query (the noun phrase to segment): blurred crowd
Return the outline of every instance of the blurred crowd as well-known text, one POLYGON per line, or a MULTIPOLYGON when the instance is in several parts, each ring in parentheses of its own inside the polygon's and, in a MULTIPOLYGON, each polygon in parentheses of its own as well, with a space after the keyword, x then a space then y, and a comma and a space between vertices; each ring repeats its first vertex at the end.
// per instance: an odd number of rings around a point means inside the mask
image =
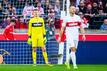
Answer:
MULTIPOLYGON (((46 24, 47 22, 49 26, 53 26, 55 22, 56 19, 60 18, 60 13, 62 8, 62 4, 63 0, 0 0, 0 28, 5 28, 9 23, 10 19, 16 19, 16 23, 15 28, 20 29, 26 29, 28 28, 28 24, 29 18, 33 17, 32 15, 32 11, 34 8, 38 8, 40 10, 41 16, 43 16, 45 20, 46 24)), ((82 19, 84 16, 89 22, 88 21, 89 25, 88 29, 89 28, 94 29, 92 28, 96 26, 93 26, 95 22, 91 22, 94 21, 96 21, 96 17, 100 17, 97 19, 99 23, 99 20, 101 24, 98 26, 99 30, 102 24, 103 24, 103 20, 105 20, 107 15, 107 0, 76 0, 70 0, 72 5, 72 2, 76 7, 76 14, 80 15, 82 19), (80 3, 78 4, 77 5, 77 1, 80 3)), ((49 29, 53 30, 52 28, 49 29)))
POLYGON ((48 21, 52 19, 50 18, 55 18, 55 16, 60 16, 60 1, 58 0, 55 1, 51 0, 52 1, 48 0, 15 0, 17 1, 13 0, 1 0, 0 3, 0 28, 5 28, 9 23, 10 19, 14 19, 12 18, 16 19, 16 24, 15 28, 23 29, 27 29, 27 25, 30 18, 34 16, 32 16, 32 11, 34 8, 38 8, 40 11, 41 16, 45 17, 43 18, 46 19, 46 22, 50 22, 48 21))

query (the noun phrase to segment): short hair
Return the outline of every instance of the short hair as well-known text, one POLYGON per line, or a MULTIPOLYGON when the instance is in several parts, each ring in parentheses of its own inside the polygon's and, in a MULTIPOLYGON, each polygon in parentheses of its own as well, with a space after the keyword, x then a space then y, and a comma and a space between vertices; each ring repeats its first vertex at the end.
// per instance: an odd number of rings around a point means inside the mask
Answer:
POLYGON ((14 22, 15 24, 16 20, 15 19, 11 19, 10 22, 14 22))
POLYGON ((39 11, 38 8, 34 8, 33 11, 39 11))
POLYGON ((77 7, 74 5, 70 5, 69 8, 73 6, 73 7, 77 7))

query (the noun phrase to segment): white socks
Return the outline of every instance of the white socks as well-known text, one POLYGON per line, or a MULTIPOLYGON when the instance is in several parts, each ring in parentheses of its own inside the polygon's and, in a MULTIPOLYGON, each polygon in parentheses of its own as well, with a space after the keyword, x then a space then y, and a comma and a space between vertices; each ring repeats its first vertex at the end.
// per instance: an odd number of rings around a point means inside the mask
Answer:
POLYGON ((74 67, 77 66, 76 63, 76 56, 75 52, 70 51, 72 52, 70 54, 72 61, 74 67))
POLYGON ((70 55, 69 51, 70 51, 68 46, 67 44, 66 51, 66 62, 69 63, 70 61, 70 55))
POLYGON ((60 42, 62 43, 59 43, 59 49, 58 54, 62 54, 62 56, 58 58, 58 64, 63 64, 63 58, 64 46, 64 42, 60 42))

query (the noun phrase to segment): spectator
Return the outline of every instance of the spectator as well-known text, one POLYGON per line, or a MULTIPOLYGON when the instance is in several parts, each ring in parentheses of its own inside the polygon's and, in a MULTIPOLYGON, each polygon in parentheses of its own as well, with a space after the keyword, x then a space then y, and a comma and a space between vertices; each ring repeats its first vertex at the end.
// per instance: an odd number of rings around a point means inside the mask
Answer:
POLYGON ((106 15, 103 11, 103 9, 99 9, 99 16, 103 16, 106 15))
POLYGON ((78 7, 76 7, 76 13, 78 16, 79 11, 80 12, 78 7))
POLYGON ((80 11, 78 15, 80 16, 80 17, 82 21, 82 24, 83 28, 88 28, 89 26, 88 19, 85 18, 83 13, 81 12, 80 11))
POLYGON ((8 23, 7 24, 7 20, 8 19, 4 18, 1 23, 0 26, 0 28, 5 28, 6 27, 8 23))
POLYGON ((58 17, 60 14, 60 1, 58 0, 56 0, 55 6, 54 10, 55 8, 55 13, 58 17))
POLYGON ((1 3, 2 4, 3 12, 4 17, 7 16, 8 8, 8 4, 9 4, 8 0, 2 0, 1 3))
POLYGON ((48 14, 48 16, 53 17, 55 16, 55 10, 53 6, 51 5, 49 5, 48 14))
POLYGON ((93 5, 89 4, 88 3, 85 15, 91 17, 95 16, 94 15, 92 10, 92 6, 93 5))
MULTIPOLYGON (((18 1, 14 2, 16 8, 17 8, 21 10, 22 10, 25 4, 26 4, 26 0, 16 0, 18 1)), ((22 14, 21 12, 20 14, 22 14)))
POLYGON ((40 14, 44 14, 44 10, 40 2, 38 3, 36 8, 40 11, 40 14))
POLYGON ((95 1, 92 6, 93 6, 92 9, 92 13, 96 15, 97 15, 99 10, 98 11, 99 7, 98 9, 98 5, 95 1))
POLYGON ((48 15, 48 11, 50 3, 48 0, 47 0, 45 4, 44 5, 44 12, 47 16, 48 15))
POLYGON ((79 6, 77 7, 79 7, 79 11, 83 13, 84 15, 86 13, 86 9, 84 1, 81 1, 79 6))
POLYGON ((2 15, 3 10, 1 2, 0 5, 0 24, 2 23, 3 13, 2 15))
POLYGON ((10 16, 16 16, 16 9, 12 4, 8 4, 7 14, 10 16))
POLYGON ((104 19, 104 23, 101 25, 100 29, 103 30, 107 30, 107 19, 104 19))
POLYGON ((19 23, 19 19, 18 18, 14 18, 16 22, 15 27, 13 28, 17 29, 21 29, 18 27, 21 25, 19 23))
POLYGON ((2 0, 1 3, 4 9, 7 9, 8 8, 8 4, 9 4, 8 0, 2 0))
MULTIPOLYGON (((76 6, 77 6, 76 3, 77 0, 70 0, 70 4, 76 6)), ((80 1, 81 0, 79 0, 79 1, 80 1)))
POLYGON ((34 0, 33 3, 33 4, 36 9, 38 2, 39 4, 39 0, 34 0))
POLYGON ((8 17, 6 18, 4 18, 1 25, 3 27, 1 28, 6 28, 6 26, 10 23, 10 19, 12 18, 8 17))
POLYGON ((18 29, 27 29, 27 24, 25 23, 23 18, 21 17, 18 19, 16 19, 16 23, 15 28, 18 29))
POLYGON ((102 2, 105 6, 107 2, 107 0, 102 0, 102 2))
POLYGON ((81 0, 76 0, 76 5, 75 5, 77 8, 81 0))
POLYGON ((48 35, 52 35, 50 36, 54 35, 55 27, 54 28, 55 16, 55 11, 53 6, 51 5, 49 5, 48 16, 47 15, 47 20, 48 26, 47 24, 48 28, 47 26, 48 31, 48 35))
POLYGON ((25 20, 26 19, 31 19, 29 18, 33 17, 32 13, 35 7, 32 5, 30 1, 27 1, 27 2, 23 10, 22 16, 23 14, 25 20))
POLYGON ((99 3, 98 1, 98 5, 99 9, 103 9, 103 4, 101 0, 99 3))
POLYGON ((107 2, 104 7, 104 10, 103 10, 106 15, 107 15, 107 2))
POLYGON ((89 0, 84 0, 84 2, 86 5, 86 6, 90 4, 91 4, 93 3, 89 0))

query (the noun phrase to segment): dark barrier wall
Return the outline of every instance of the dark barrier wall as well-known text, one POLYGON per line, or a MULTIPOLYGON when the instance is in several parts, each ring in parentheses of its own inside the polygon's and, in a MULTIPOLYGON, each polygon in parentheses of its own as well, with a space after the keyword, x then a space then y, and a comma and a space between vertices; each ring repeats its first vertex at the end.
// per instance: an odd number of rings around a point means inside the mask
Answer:
MULTIPOLYGON (((105 40, 103 39, 94 41, 92 40, 93 41, 88 41, 84 42, 80 40, 77 52, 77 63, 80 64, 107 64, 107 39, 106 41, 107 36, 103 35, 99 35, 99 38, 101 37, 104 38, 101 36, 104 36, 105 40)), ((31 46, 26 43, 26 40, 18 40, 12 41, 0 40, 0 49, 4 49, 10 52, 12 54, 10 55, 6 55, 4 56, 4 60, 6 64, 32 64, 31 48, 31 46)), ((52 63, 57 63, 57 58, 51 57, 56 54, 57 54, 58 50, 58 43, 54 40, 56 39, 51 39, 53 40, 49 40, 46 45, 47 46, 47 50, 49 58, 49 61, 52 63)), ((44 60, 42 56, 41 50, 38 47, 37 52, 37 63, 41 64, 44 63, 44 60)), ((90 37, 94 37, 96 35, 90 35, 92 36, 87 36, 90 37)), ((65 60, 66 55, 65 57, 65 51, 64 54, 64 62, 65 60)), ((0 51, 0 54, 4 53, 0 51)), ((97 38, 98 40, 98 37, 96 37, 97 38)), ((88 38, 86 38, 88 39, 90 39, 88 38)), ((91 39, 93 38, 90 38, 91 39)), ((66 46, 66 43, 65 44, 66 46)))
POLYGON ((77 53, 77 63, 82 63, 95 64, 107 64, 107 41, 88 41, 84 42, 80 41, 77 53))

